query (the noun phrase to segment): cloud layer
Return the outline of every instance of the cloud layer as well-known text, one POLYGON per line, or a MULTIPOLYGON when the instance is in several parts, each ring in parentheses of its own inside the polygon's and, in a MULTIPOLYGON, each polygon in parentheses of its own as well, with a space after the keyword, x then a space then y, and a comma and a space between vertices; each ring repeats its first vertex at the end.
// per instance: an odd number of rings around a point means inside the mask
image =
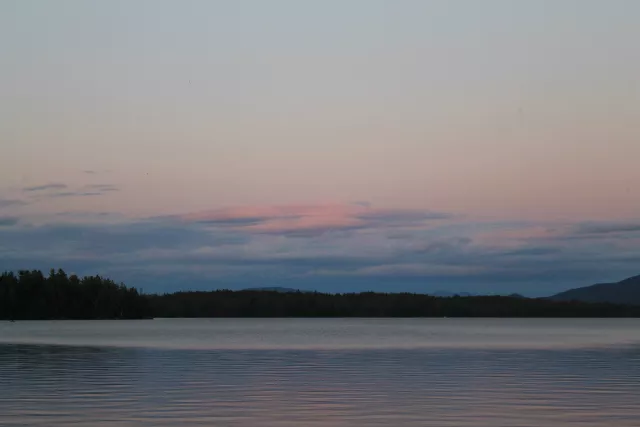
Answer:
POLYGON ((222 209, 132 221, 108 214, 59 215, 38 226, 12 216, 0 218, 0 269, 61 267, 80 273, 100 273, 144 287, 148 292, 193 288, 243 287, 284 285, 329 291, 354 291, 365 290, 426 292, 441 289, 475 292, 519 292, 531 295, 544 295, 570 287, 637 274, 640 263, 640 230, 627 223, 548 224, 505 222, 483 222, 439 212, 377 209, 364 204, 257 206, 222 209))

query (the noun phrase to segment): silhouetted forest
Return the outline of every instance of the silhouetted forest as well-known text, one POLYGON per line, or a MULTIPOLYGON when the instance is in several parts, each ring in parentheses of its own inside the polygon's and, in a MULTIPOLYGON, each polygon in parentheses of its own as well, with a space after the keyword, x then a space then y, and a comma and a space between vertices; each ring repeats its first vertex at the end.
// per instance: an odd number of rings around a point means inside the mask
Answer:
POLYGON ((235 291, 215 291, 211 292, 180 292, 158 296, 149 296, 152 312, 158 317, 446 317, 640 317, 640 307, 608 304, 593 304, 574 301, 560 302, 543 299, 533 299, 518 297, 496 296, 435 297, 423 294, 401 293, 366 293, 328 294, 309 292, 235 291))
POLYGON ((142 318, 151 316, 148 298, 143 296, 134 288, 130 288, 99 276, 91 276, 80 278, 75 275, 68 276, 63 270, 56 271, 52 269, 48 276, 37 270, 30 271, 6 272, 0 276, 0 319, 13 319, 17 320, 30 319, 129 319, 142 318))
POLYGON ((74 275, 68 276, 63 270, 51 271, 47 278, 39 271, 21 271, 17 274, 5 273, 0 276, 0 319, 128 319, 157 317, 446 317, 640 317, 640 306, 633 306, 572 301, 555 301, 543 298, 533 299, 510 296, 469 296, 437 297, 423 294, 366 292, 362 293, 328 294, 313 292, 284 292, 257 290, 234 291, 226 290, 206 292, 179 292, 161 295, 144 295, 133 289, 98 276, 78 277, 74 275))

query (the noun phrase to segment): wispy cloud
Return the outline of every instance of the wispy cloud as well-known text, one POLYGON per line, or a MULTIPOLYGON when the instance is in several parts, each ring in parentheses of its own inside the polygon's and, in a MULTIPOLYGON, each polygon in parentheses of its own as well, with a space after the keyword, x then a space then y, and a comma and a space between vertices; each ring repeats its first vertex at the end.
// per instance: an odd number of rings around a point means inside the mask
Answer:
POLYGON ((111 172, 112 171, 107 169, 103 170, 87 169, 85 170, 83 170, 82 173, 89 175, 96 175, 103 174, 107 174, 111 172))
POLYGON ((29 204, 26 202, 21 200, 15 199, 6 199, 0 198, 0 208, 2 208, 14 206, 23 206, 29 204))
POLYGON ((640 222, 622 223, 601 222, 597 223, 589 223, 578 225, 573 231, 578 234, 600 234, 627 233, 640 232, 640 222))
POLYGON ((29 192, 34 192, 52 190, 59 190, 68 188, 69 187, 65 184, 61 183, 48 183, 50 184, 45 184, 41 185, 24 187, 22 191, 29 192))
POLYGON ((73 211, 62 211, 54 214, 54 216, 59 217, 80 217, 84 216, 95 217, 103 217, 111 215, 117 215, 119 214, 114 214, 110 212, 93 212, 73 211))
POLYGON ((367 211, 357 215, 357 217, 368 222, 383 225, 387 224, 392 226, 397 225, 403 226, 424 224, 426 221, 445 220, 455 219, 457 216, 451 213, 416 210, 388 209, 379 210, 370 208, 367 211))
POLYGON ((556 255, 563 252, 563 249, 558 247, 532 246, 534 247, 526 247, 505 251, 503 255, 506 256, 526 256, 524 257, 539 256, 556 255))
POLYGON ((0 227, 5 227, 14 226, 18 224, 19 222, 19 218, 15 217, 0 217, 0 227))
POLYGON ((67 184, 49 184, 40 186, 24 188, 24 191, 31 192, 37 192, 36 199, 49 198, 83 197, 101 196, 110 192, 113 192, 121 190, 116 185, 110 184, 88 184, 76 189, 71 189, 67 184), (65 190, 63 191, 50 191, 52 190, 65 190))
POLYGON ((100 192, 104 192, 119 191, 120 189, 116 185, 110 184, 89 184, 84 187, 84 188, 97 191, 100 192))
POLYGON ((47 197, 57 198, 68 197, 80 197, 95 196, 99 196, 103 195, 103 192, 96 191, 92 192, 80 191, 67 191, 63 192, 57 192, 48 194, 47 197))
POLYGON ((447 213, 413 210, 386 210, 374 209, 369 205, 361 203, 353 204, 292 205, 282 206, 258 206, 207 211, 187 214, 178 217, 184 221, 239 228, 246 232, 285 235, 292 237, 309 237, 331 232, 341 232, 369 228, 396 227, 405 227, 423 225, 428 221, 452 219, 453 215, 447 213))
POLYGON ((75 189, 71 189, 69 185, 62 183, 49 183, 35 186, 24 187, 22 190, 27 193, 36 193, 31 197, 35 199, 52 198, 81 197, 87 197, 100 196, 110 192, 120 191, 119 187, 113 184, 106 183, 88 184, 75 189))

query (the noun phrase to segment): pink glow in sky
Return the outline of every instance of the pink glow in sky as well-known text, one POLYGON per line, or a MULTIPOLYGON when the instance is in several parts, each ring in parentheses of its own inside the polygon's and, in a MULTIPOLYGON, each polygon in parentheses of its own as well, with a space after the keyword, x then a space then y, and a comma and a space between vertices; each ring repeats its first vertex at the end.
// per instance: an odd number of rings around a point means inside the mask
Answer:
POLYGON ((482 215, 611 219, 639 215, 640 97, 637 19, 640 9, 635 2, 504 2, 434 2, 402 1, 395 7, 386 2, 323 2, 306 5, 288 0, 246 8, 226 3, 178 3, 76 2, 54 5, 8 1, 1 12, 0 137, 7 162, 0 171, 2 191, 59 181, 78 188, 90 182, 112 183, 121 187, 104 201, 77 198, 37 205, 37 210, 106 209, 139 216, 216 209, 227 206, 367 201, 383 207, 434 209, 482 215), (102 173, 88 176, 83 169, 102 173))
MULTIPOLYGON (((557 250, 569 250, 564 237, 540 230, 567 230, 583 235, 578 228, 584 224, 631 225, 626 232, 640 222, 640 47, 640 1, 470 1, 371 0, 304 2, 289 0, 239 2, 101 1, 33 2, 10 0, 0 4, 0 219, 0 228, 29 224, 110 224, 170 217, 174 227, 224 227, 226 240, 265 251, 287 238, 286 250, 308 251, 301 237, 326 239, 323 233, 343 232, 327 246, 338 252, 348 239, 352 254, 359 247, 407 258, 378 260, 372 265, 319 266, 312 271, 375 272, 486 272, 468 255, 480 246, 490 251, 552 242, 557 250), (459 267, 430 245, 433 265, 407 255, 409 250, 448 238, 468 263, 459 267), (400 246, 401 235, 416 241, 400 246), (443 213, 438 221, 429 215, 443 213)), ((196 235, 182 236, 196 255, 211 246, 196 235)), ((573 238, 570 252, 589 258, 588 248, 573 238)), ((603 240, 603 247, 636 248, 603 240)), ((147 253, 169 248, 140 248, 147 253)), ((618 257, 610 269, 620 269, 618 257)))

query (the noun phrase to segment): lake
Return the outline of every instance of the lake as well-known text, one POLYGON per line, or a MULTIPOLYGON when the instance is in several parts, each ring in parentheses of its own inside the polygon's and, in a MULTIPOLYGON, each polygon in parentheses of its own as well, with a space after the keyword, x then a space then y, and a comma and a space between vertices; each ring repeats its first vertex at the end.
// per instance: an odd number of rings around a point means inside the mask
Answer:
POLYGON ((22 426, 311 426, 450 426, 559 427, 568 426, 629 427, 639 425, 640 408, 640 319, 158 319, 135 321, 102 321, 0 322, 0 426, 22 426))

